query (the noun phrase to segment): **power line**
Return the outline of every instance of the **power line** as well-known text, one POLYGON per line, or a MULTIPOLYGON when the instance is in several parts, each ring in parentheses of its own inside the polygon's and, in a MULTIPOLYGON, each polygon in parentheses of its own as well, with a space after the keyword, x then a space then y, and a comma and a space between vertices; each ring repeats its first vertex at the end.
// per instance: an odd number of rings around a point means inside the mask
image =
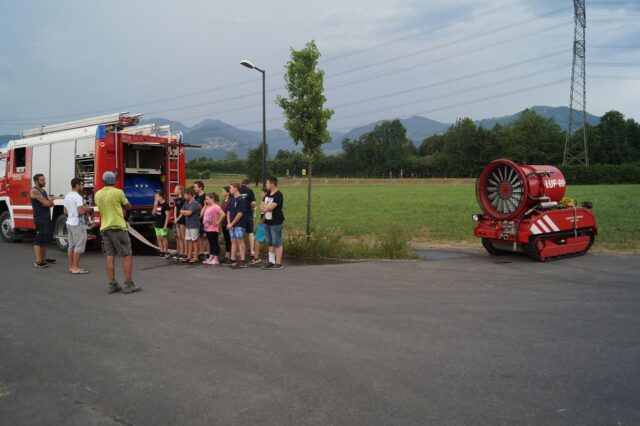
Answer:
POLYGON ((374 113, 386 111, 391 109, 420 104, 436 100, 448 98, 455 95, 483 90, 489 88, 506 84, 555 71, 567 66, 567 64, 563 64, 540 70, 507 79, 503 79, 471 88, 466 88, 426 98, 411 102, 392 105, 384 105, 386 107, 363 112, 338 118, 336 121, 341 121, 374 113))
POLYGON ((526 24, 569 10, 569 8, 565 7, 563 8, 557 9, 539 16, 516 22, 500 27, 491 29, 480 33, 465 37, 445 43, 439 45, 421 49, 376 62, 359 66, 336 73, 332 73, 332 77, 338 76, 344 74, 358 71, 380 65, 395 62, 401 59, 405 59, 415 55, 424 53, 439 49, 450 47, 454 45, 468 41, 473 40, 510 29, 519 27, 526 24))
POLYGON ((636 43, 614 43, 610 44, 592 44, 588 45, 589 48, 593 48, 614 49, 633 49, 640 48, 640 44, 636 43))
POLYGON ((601 75, 588 75, 587 78, 590 79, 597 79, 616 80, 640 80, 640 76, 621 76, 601 75))
POLYGON ((631 68, 640 67, 640 63, 625 63, 605 62, 589 62, 589 66, 594 67, 592 66, 611 67, 627 67, 631 68))
MULTIPOLYGON (((433 60, 398 68, 366 77, 362 77, 337 84, 327 86, 326 89, 334 89, 361 83, 387 76, 432 65, 452 59, 460 58, 470 53, 474 53, 486 50, 503 45, 511 43, 558 28, 565 23, 561 23, 550 26, 540 27, 532 31, 515 36, 511 36, 505 39, 485 46, 475 47, 457 52, 457 53, 433 60)), ((179 118, 179 120, 190 120, 210 116, 211 112, 207 114, 179 118)), ((284 85, 267 91, 272 92, 284 89, 284 85)), ((258 122, 250 122, 242 125, 252 125, 258 122)), ((245 108, 249 108, 256 105, 249 105, 245 108)))
MULTIPOLYGON (((347 53, 329 58, 320 62, 325 63, 350 57, 376 49, 394 44, 414 38, 417 36, 421 36, 442 30, 451 27, 451 22, 440 26, 428 28, 415 33, 380 43, 352 52, 347 53)), ((470 21, 504 11, 515 6, 523 3, 523 0, 519 0, 487 11, 478 15, 474 15, 456 22, 454 24, 470 21)))
MULTIPOLYGON (((331 74, 328 78, 334 78, 337 76, 359 71, 365 68, 370 68, 392 62, 412 56, 430 51, 447 47, 464 42, 519 26, 550 16, 560 13, 569 9, 565 7, 538 16, 514 23, 498 28, 482 32, 478 34, 427 48, 414 51, 382 61, 361 66, 331 74)), ((175 96, 158 99, 134 104, 130 104, 126 107, 116 107, 87 112, 41 117, 29 119, 29 123, 34 123, 38 121, 62 119, 90 114, 99 114, 108 111, 128 109, 136 107, 161 103, 193 96, 197 96, 240 85, 244 85, 251 80, 245 81, 175 96)), ((16 122, 22 120, 16 119, 4 119, 0 118, 0 122, 16 122)), ((200 106, 223 102, 218 100, 195 105, 200 106)), ((485 13, 485 15, 495 13, 500 9, 498 8, 485 13)), ((271 92, 285 88, 282 86, 268 91, 271 92)), ((235 98, 248 97, 253 95, 243 95, 235 98)), ((447 26, 437 28, 438 30, 447 26)), ((184 107, 176 109, 186 109, 184 107)), ((512 4, 520 3, 520 1, 512 4)))
MULTIPOLYGON (((160 84, 185 80, 188 76, 183 76, 182 78, 166 80, 156 83, 143 85, 131 88, 94 94, 90 96, 78 98, 63 98, 65 101, 91 99, 101 96, 106 96, 115 93, 123 93, 140 88, 154 87, 160 84)), ((342 36, 377 24, 391 19, 393 17, 389 17, 376 21, 370 22, 362 26, 325 37, 324 40, 328 40, 342 36)), ((198 92, 199 94, 211 91, 215 91, 246 84, 254 83, 254 79, 248 79, 242 81, 208 89, 198 92)), ((217 71, 231 68, 237 66, 237 64, 213 68, 214 69, 189 75, 195 75, 206 74, 217 71)), ((412 8, 410 12, 415 12, 420 10, 427 9, 435 5, 446 2, 444 0, 440 0, 428 4, 423 7, 412 8)), ((256 59, 268 58, 285 50, 259 56, 256 59)), ((21 105, 38 103, 40 101, 32 101, 34 102, 18 103, 21 105)), ((400 16, 406 13, 400 13, 393 16, 394 17, 400 16)), ((179 95, 179 97, 192 96, 188 94, 186 95, 179 95)), ((268 76, 274 76, 278 73, 272 73, 268 76)), ((101 112, 114 110, 110 109, 101 111, 101 112)), ((365 48, 365 50, 370 50, 370 48, 365 48)), ((13 102, 14 106, 17 103, 13 102)), ((53 118, 60 118, 59 116, 53 118)))
POLYGON ((334 106, 329 105, 330 108, 337 108, 386 98, 403 94, 414 93, 417 91, 452 83, 484 75, 530 63, 540 61, 538 60, 547 59, 568 53, 566 50, 561 50, 553 53, 507 64, 460 76, 443 80, 390 93, 360 100, 341 104, 334 106))
MULTIPOLYGON (((534 72, 516 76, 509 79, 502 79, 498 81, 481 85, 470 89, 464 89, 452 91, 428 98, 415 101, 402 103, 364 112, 343 117, 332 121, 333 123, 349 119, 379 112, 387 111, 391 108, 400 108, 432 101, 435 100, 446 98, 463 93, 467 93, 486 89, 492 87, 508 84, 516 81, 529 78, 538 75, 554 71, 566 66, 566 65, 556 66, 558 65, 546 69, 535 71, 534 72)), ((261 123, 261 121, 254 121, 256 122, 243 123, 234 125, 234 127, 241 127, 261 123)), ((191 134, 198 134, 208 131, 205 129, 193 131, 191 134)), ((280 121, 283 117, 282 117, 274 118, 266 121, 271 122, 280 121)), ((463 103, 455 105, 465 105, 463 103)))
MULTIPOLYGON (((153 83, 99 93, 95 93, 90 96, 72 98, 66 97, 58 99, 66 101, 93 99, 96 97, 106 96, 119 93, 124 93, 139 89, 158 86, 159 85, 178 81, 182 81, 192 76, 209 74, 213 72, 236 67, 238 65, 234 63, 233 65, 227 65, 206 70, 195 73, 189 73, 178 78, 163 80, 153 83)), ((447 0, 439 0, 420 7, 412 8, 411 10, 399 13, 389 17, 376 21, 371 21, 364 25, 331 35, 325 37, 324 40, 330 40, 334 38, 340 37, 397 17, 409 13, 413 13, 445 2, 447 0)), ((247 79, 221 87, 224 88, 233 87, 237 85, 254 83, 254 79, 247 79)), ((256 59, 268 58, 272 56, 286 51, 283 50, 259 56, 256 59)), ((41 101, 31 101, 27 102, 11 102, 12 105, 27 105, 39 103, 41 101)), ((215 88, 209 90, 217 90, 215 88)))
MULTIPOLYGON (((417 91, 452 83, 510 68, 551 58, 568 52, 564 50, 520 61, 510 63, 476 72, 423 85, 372 97, 335 105, 327 105, 331 108, 338 108, 386 98, 407 93, 412 93, 417 91)), ((229 112, 233 112, 244 109, 248 109, 256 106, 254 103, 230 110, 226 110, 211 112, 201 115, 195 116, 191 116, 184 118, 176 118, 176 120, 188 120, 212 116, 229 112)))
POLYGON ((558 28, 564 25, 567 22, 561 22, 550 26, 540 27, 532 31, 509 37, 494 43, 486 45, 463 50, 451 55, 432 60, 394 69, 376 74, 366 77, 361 77, 341 83, 329 86, 332 89, 361 83, 405 71, 413 70, 427 66, 462 57, 470 53, 475 53, 511 43, 558 28))

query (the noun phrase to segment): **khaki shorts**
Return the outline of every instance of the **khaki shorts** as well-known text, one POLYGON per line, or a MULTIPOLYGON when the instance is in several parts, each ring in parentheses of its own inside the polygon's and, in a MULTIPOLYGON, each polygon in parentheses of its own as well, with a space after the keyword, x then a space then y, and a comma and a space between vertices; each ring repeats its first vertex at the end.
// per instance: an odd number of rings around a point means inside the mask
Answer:
POLYGON ((87 232, 84 224, 82 223, 78 225, 66 225, 68 233, 68 252, 77 253, 84 253, 86 245, 87 239, 87 232))
POLYGON ((107 256, 119 256, 124 257, 132 255, 131 242, 128 231, 117 229, 108 229, 102 232, 102 243, 103 253, 107 256))

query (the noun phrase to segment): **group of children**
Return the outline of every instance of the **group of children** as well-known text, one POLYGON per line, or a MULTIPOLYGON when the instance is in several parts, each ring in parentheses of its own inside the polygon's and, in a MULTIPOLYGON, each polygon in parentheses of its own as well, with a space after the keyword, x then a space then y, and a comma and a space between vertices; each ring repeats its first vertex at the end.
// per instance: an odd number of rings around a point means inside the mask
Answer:
POLYGON ((254 192, 248 187, 248 180, 223 187, 220 197, 216 192, 205 193, 203 181, 196 181, 193 186, 186 189, 180 185, 175 187, 173 207, 169 205, 165 194, 161 191, 156 192, 154 205, 155 229, 159 251, 158 257, 164 257, 191 264, 200 263, 207 265, 227 265, 239 268, 247 268, 245 237, 246 237, 251 257, 250 265, 258 265, 262 263, 260 256, 260 246, 266 242, 269 246, 269 261, 263 265, 263 269, 281 269, 282 250, 281 235, 284 218, 282 213, 283 199, 277 188, 277 178, 268 178, 266 186, 261 189, 260 204, 257 204, 254 192), (169 224, 172 216, 175 229, 177 250, 174 255, 169 254, 168 244, 169 224), (260 209, 260 221, 254 233, 254 215, 260 209), (221 256, 220 241, 221 235, 225 246, 225 256, 221 256), (275 232, 266 233, 270 223, 275 232))

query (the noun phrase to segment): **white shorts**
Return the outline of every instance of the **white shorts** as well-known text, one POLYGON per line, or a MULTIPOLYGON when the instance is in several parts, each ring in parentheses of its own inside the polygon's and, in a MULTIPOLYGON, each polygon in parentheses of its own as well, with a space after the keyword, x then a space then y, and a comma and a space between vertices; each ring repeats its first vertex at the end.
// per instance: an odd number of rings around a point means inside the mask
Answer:
POLYGON ((185 240, 188 241, 197 241, 199 237, 199 229, 193 229, 187 228, 185 231, 185 240))

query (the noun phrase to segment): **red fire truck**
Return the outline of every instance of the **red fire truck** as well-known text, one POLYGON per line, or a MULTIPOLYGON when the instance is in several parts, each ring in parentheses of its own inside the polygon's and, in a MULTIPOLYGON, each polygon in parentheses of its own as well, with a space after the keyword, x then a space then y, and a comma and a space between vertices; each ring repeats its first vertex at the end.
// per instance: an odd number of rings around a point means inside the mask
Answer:
MULTIPOLYGON (((55 197, 63 197, 70 189, 70 182, 73 177, 84 178, 84 198, 87 205, 94 206, 93 195, 104 186, 101 177, 105 171, 115 171, 117 178, 116 186, 124 191, 132 206, 126 219, 141 233, 148 235, 152 222, 152 210, 155 191, 161 189, 172 195, 176 185, 185 183, 185 164, 183 135, 179 132, 172 132, 169 126, 160 126, 152 124, 140 125, 142 114, 131 114, 124 112, 22 131, 22 139, 10 141, 0 152, 0 237, 6 242, 14 242, 34 230, 30 197, 33 175, 40 173, 47 177, 47 191, 55 197)), ((55 200, 52 210, 53 238, 59 249, 66 250, 68 244, 62 198, 55 200)), ((95 240, 99 234, 99 211, 94 207, 95 213, 88 221, 89 238, 95 240)))

